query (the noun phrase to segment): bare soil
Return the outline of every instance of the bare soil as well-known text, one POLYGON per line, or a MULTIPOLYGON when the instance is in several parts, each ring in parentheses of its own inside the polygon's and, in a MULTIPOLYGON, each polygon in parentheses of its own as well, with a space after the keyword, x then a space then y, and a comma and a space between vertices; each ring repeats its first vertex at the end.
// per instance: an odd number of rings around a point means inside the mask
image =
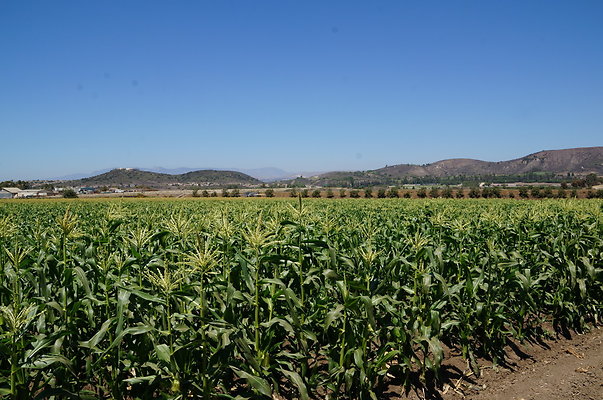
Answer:
POLYGON ((407 399, 472 400, 568 400, 572 399, 603 400, 603 329, 593 328, 591 332, 581 335, 575 334, 570 338, 561 338, 528 344, 515 343, 508 347, 506 365, 494 367, 483 359, 480 363, 483 367, 479 378, 472 374, 464 361, 458 356, 449 357, 443 364, 443 384, 441 388, 411 393, 408 397, 402 394, 399 387, 392 386, 384 397, 388 399, 407 399))

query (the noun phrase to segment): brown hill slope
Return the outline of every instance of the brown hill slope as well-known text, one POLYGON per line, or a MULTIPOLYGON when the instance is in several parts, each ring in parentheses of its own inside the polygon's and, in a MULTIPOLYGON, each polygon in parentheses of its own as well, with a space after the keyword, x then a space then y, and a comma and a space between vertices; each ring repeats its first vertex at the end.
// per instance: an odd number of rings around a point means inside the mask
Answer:
POLYGON ((548 150, 535 153, 516 159, 507 161, 491 162, 469 159, 447 159, 422 166, 412 165, 396 165, 378 169, 373 172, 401 176, 431 176, 438 177, 463 175, 468 176, 491 175, 520 175, 529 173, 542 172, 561 174, 573 173, 578 174, 596 173, 603 176, 603 147, 589 147, 559 150, 548 150))
POLYGON ((488 176, 509 177, 510 181, 516 180, 520 181, 529 174, 543 174, 550 177, 555 176, 562 177, 569 173, 575 175, 585 175, 592 173, 603 176, 603 147, 587 147, 559 150, 548 150, 535 153, 513 160, 493 162, 471 159, 447 159, 424 165, 400 164, 369 171, 343 172, 330 172, 313 178, 305 179, 303 183, 324 186, 333 186, 356 187, 379 185, 392 185, 412 181, 425 182, 432 178, 436 181, 454 177, 472 177, 481 179, 488 176))

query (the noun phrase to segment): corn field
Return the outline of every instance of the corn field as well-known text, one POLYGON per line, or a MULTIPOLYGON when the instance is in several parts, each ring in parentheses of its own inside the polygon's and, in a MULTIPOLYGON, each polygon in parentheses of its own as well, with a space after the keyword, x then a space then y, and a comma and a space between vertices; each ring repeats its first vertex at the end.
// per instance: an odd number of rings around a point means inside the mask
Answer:
POLYGON ((10 398, 171 399, 320 398, 377 399, 385 386, 394 383, 407 390, 438 380, 445 349, 456 349, 475 372, 479 371, 481 357, 502 363, 508 339, 524 341, 563 331, 582 331, 601 322, 603 298, 603 202, 596 200, 548 200, 540 202, 493 200, 276 200, 133 200, 0 202, 0 394, 10 398))

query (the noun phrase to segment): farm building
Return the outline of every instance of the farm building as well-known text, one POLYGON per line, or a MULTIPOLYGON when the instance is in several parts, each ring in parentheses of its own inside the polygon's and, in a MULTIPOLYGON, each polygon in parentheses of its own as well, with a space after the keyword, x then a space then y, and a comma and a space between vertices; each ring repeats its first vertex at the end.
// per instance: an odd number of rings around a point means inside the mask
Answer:
POLYGON ((14 195, 11 192, 4 189, 0 189, 0 199, 13 198, 14 195))
POLYGON ((15 187, 5 187, 0 190, 0 198, 12 198, 17 197, 17 194, 22 191, 22 189, 15 187))
POLYGON ((21 190, 13 197, 18 198, 28 198, 39 197, 43 197, 47 196, 47 192, 45 191, 40 190, 36 189, 28 189, 24 190, 21 190))

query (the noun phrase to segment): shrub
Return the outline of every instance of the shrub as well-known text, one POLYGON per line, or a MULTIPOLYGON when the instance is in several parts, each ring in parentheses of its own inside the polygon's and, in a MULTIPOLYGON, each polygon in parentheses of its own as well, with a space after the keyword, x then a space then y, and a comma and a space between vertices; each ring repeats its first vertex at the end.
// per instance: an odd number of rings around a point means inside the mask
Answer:
POLYGON ((315 189, 312 193, 312 197, 315 198, 320 198, 321 196, 321 191, 317 189, 315 189))
POLYGON ((359 191, 357 190, 351 190, 350 193, 350 197, 353 198, 359 198, 360 196, 359 191))
POLYGON ((373 197, 373 193, 371 188, 368 188, 364 189, 364 197, 367 198, 371 198, 373 197))
POLYGON ((386 190, 383 188, 382 188, 378 190, 377 195, 378 198, 385 198, 386 196, 386 190))
POLYGON ((274 197, 274 190, 272 189, 267 189, 265 192, 265 196, 268 197, 274 197))
POLYGON ((78 196, 76 192, 72 189, 67 189, 63 191, 63 198, 78 198, 78 196))
POLYGON ((479 198, 481 194, 479 189, 477 188, 471 188, 468 194, 469 197, 472 198, 479 198))

